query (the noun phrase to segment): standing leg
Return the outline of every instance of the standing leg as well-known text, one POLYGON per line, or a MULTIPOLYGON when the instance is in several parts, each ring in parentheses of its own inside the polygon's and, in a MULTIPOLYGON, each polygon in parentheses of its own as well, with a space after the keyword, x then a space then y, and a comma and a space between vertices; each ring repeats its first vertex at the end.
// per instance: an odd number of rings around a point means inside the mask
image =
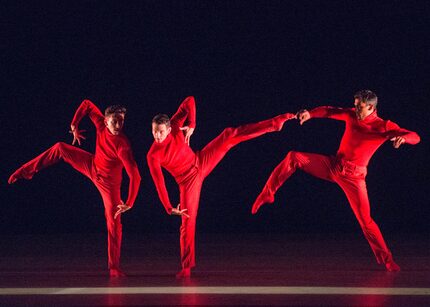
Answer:
POLYGON ((182 215, 182 222, 180 228, 180 240, 181 262, 182 270, 177 274, 177 278, 188 277, 191 275, 191 268, 195 267, 195 242, 196 222, 198 210, 202 181, 198 173, 193 177, 188 181, 180 184, 180 199, 181 209, 187 209, 188 218, 182 215))
POLYGON ((400 267, 394 262, 392 255, 385 242, 381 232, 378 226, 372 218, 370 214, 370 205, 365 180, 345 177, 341 176, 337 176, 335 180, 345 193, 352 209, 361 227, 365 237, 369 243, 378 263, 383 263, 388 271, 399 271, 400 267))
POLYGON ((120 190, 120 186, 112 186, 105 182, 103 178, 94 181, 102 197, 105 209, 105 214, 108 238, 108 267, 111 277, 117 277, 126 275, 120 270, 120 257, 122 237, 122 233, 121 214, 114 220, 114 215, 117 210, 117 206, 121 203, 120 190))
POLYGON ((10 177, 8 181, 10 185, 20 179, 32 179, 33 176, 42 169, 54 164, 62 160, 86 176, 91 178, 91 172, 93 155, 83 150, 68 144, 61 142, 59 142, 35 158, 26 163, 16 170, 10 177))
POLYGON ((9 183, 12 183, 21 178, 30 179, 40 170, 53 164, 63 160, 77 170, 92 180, 98 189, 104 202, 108 233, 108 264, 111 276, 121 276, 122 274, 119 268, 120 251, 122 234, 122 227, 119 215, 116 220, 113 217, 116 210, 116 206, 120 203, 120 187, 109 185, 100 177, 93 173, 93 155, 81 149, 61 142, 59 142, 37 157, 23 165, 10 176, 9 183))
POLYGON ((197 214, 202 183, 204 179, 214 168, 230 149, 241 142, 257 137, 265 133, 281 130, 284 122, 294 117, 294 114, 287 113, 268 120, 257 123, 245 125, 235 128, 227 128, 217 137, 208 144, 202 151, 198 153, 199 164, 199 168, 194 175, 184 182, 180 184, 180 201, 182 209, 187 209, 188 218, 182 216, 182 224, 180 230, 180 241, 182 270, 177 275, 178 278, 189 277, 191 273, 191 268, 195 266, 195 231, 197 214))
POLYGON ((275 198, 274 197, 275 193, 282 185, 296 170, 298 168, 316 177, 327 180, 332 181, 330 168, 332 164, 330 157, 318 154, 290 151, 279 165, 274 169, 261 192, 255 201, 252 207, 252 214, 256 214, 261 206, 266 203, 273 203, 275 198))
POLYGON ((200 167, 202 171, 203 178, 205 178, 215 167, 222 159, 228 151, 236 145, 240 143, 260 136, 267 133, 281 130, 284 123, 288 120, 294 118, 294 115, 290 113, 286 113, 273 118, 260 122, 243 125, 236 128, 227 128, 219 135, 203 148, 199 153, 200 167))

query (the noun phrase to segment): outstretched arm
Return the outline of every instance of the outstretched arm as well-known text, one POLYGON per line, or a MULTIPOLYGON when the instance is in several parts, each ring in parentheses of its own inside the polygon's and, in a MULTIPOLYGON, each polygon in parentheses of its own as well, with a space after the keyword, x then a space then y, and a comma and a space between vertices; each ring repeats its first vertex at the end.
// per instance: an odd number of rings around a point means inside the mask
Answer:
POLYGON ((394 148, 398 148, 403 144, 407 143, 408 144, 414 145, 420 142, 420 136, 415 132, 407 130, 408 129, 400 128, 397 124, 393 123, 395 122, 387 121, 387 137, 391 140, 389 141, 393 141, 393 146, 394 148))
POLYGON ((346 120, 347 114, 347 109, 329 106, 321 106, 316 108, 315 108, 310 111, 306 110, 301 110, 297 113, 297 117, 299 120, 301 125, 308 120, 312 118, 329 118, 339 120, 346 120))
POLYGON ((100 110, 88 99, 82 101, 82 102, 76 111, 70 126, 71 130, 70 131, 73 135, 73 139, 72 146, 77 142, 81 146, 81 140, 86 138, 81 134, 86 130, 79 130, 78 126, 80 122, 85 115, 88 115, 98 130, 104 128, 104 117, 100 110))

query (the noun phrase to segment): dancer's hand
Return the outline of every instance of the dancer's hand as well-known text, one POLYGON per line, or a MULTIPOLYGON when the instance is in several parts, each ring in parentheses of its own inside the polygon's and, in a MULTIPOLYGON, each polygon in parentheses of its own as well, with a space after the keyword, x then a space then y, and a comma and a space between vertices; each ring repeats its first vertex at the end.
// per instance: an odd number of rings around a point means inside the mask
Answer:
POLYGON ((190 144, 190 138, 193 133, 195 128, 192 128, 188 126, 183 126, 185 127, 180 127, 180 130, 184 131, 185 135, 185 143, 190 144))
POLYGON ((389 140, 392 141, 393 141, 393 147, 397 149, 398 148, 407 141, 402 137, 400 136, 396 136, 398 137, 394 137, 389 140))
POLYGON ((80 147, 81 144, 81 139, 87 139, 81 134, 87 130, 77 130, 75 126, 71 126, 71 131, 70 129, 69 133, 73 134, 73 140, 72 145, 75 145, 76 141, 80 147))
POLYGON ((188 210, 186 209, 180 210, 180 205, 179 203, 177 207, 172 209, 171 214, 171 215, 175 215, 184 216, 187 218, 189 218, 189 215, 186 213, 184 213, 188 210))
POLYGON ((118 210, 116 212, 114 216, 114 219, 116 219, 118 215, 119 215, 128 210, 132 208, 131 207, 123 203, 125 202, 121 201, 121 204, 117 206, 118 210))
POLYGON ((310 115, 309 111, 308 111, 304 109, 302 110, 300 110, 296 115, 300 122, 300 126, 301 125, 305 122, 310 119, 310 115))

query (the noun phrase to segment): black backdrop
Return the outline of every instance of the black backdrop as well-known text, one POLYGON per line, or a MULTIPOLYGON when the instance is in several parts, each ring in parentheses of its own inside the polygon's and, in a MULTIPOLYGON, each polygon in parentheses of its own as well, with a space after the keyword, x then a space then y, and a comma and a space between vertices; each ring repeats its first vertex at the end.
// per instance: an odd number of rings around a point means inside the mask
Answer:
MULTIPOLYGON (((404 146, 396 151, 389 142, 383 145, 370 162, 367 181, 373 216, 384 232, 429 232, 429 165, 427 137, 429 116, 429 6, 415 1, 250 1, 5 1, 1 13, 1 74, 2 136, 1 191, 2 209, 0 228, 2 234, 31 233, 102 232, 105 228, 102 201, 92 183, 63 162, 37 174, 32 181, 20 181, 12 186, 7 185, 7 178, 16 168, 58 141, 70 142, 69 125, 75 111, 82 99, 89 98, 102 109, 111 104, 120 103, 128 107, 125 131, 130 138, 143 180, 135 208, 122 216, 125 232, 177 232, 179 218, 166 215, 157 195, 146 164, 146 154, 152 142, 150 122, 156 113, 173 114, 184 96, 195 95, 197 103, 197 128, 191 140, 193 150, 199 150, 226 127, 257 121, 283 113, 321 105, 352 106, 354 91, 366 88, 374 90, 379 96, 379 115, 421 135, 423 141, 416 146, 404 146)), ((329 120, 312 120, 301 127, 295 122, 288 122, 283 130, 240 145, 232 150, 207 179, 202 190, 198 222, 198 232, 353 232, 360 231, 343 193, 336 185, 297 172, 280 190, 274 206, 263 207, 257 216, 250 215, 251 206, 271 171, 290 150, 335 154, 343 131, 343 123, 329 120)), ((85 118, 80 127, 88 130, 84 149, 93 151, 95 133, 90 121, 85 118)), ((173 178, 166 174, 169 193, 174 204, 179 197, 173 178)))

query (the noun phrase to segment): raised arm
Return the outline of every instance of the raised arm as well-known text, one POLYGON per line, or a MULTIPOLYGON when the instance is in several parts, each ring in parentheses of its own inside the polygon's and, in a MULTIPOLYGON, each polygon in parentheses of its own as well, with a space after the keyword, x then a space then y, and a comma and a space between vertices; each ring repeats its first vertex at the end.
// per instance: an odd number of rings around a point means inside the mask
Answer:
POLYGON ((189 128, 195 128, 196 126, 196 109, 195 100, 193 96, 188 96, 190 97, 185 98, 179 107, 176 113, 172 116, 171 121, 171 125, 178 128, 182 127, 185 123, 189 128))
POLYGON ((104 127, 104 116, 94 103, 87 99, 82 101, 82 102, 76 111, 74 115, 73 119, 71 123, 71 129, 72 131, 79 128, 78 127, 80 122, 84 116, 88 115, 98 130, 99 129, 103 129, 104 127))
POLYGON ((148 154, 147 157, 147 161, 150 171, 153 180, 157 190, 159 197, 159 198, 168 214, 171 214, 173 208, 170 201, 167 190, 165 185, 164 176, 162 172, 161 166, 159 161, 148 154))
POLYGON ((420 136, 415 132, 407 130, 408 129, 400 128, 396 123, 389 121, 387 121, 386 130, 387 128, 387 138, 389 138, 392 142, 393 140, 393 146, 398 149, 401 145, 405 143, 409 144, 414 145, 420 142, 420 136))

